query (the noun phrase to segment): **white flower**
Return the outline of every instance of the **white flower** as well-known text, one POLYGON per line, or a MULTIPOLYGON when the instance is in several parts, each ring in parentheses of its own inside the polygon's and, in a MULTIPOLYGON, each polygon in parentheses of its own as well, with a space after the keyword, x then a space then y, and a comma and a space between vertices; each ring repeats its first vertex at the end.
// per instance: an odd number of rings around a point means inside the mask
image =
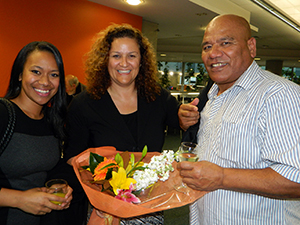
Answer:
POLYGON ((156 172, 150 169, 145 169, 144 171, 138 170, 134 172, 133 178, 137 181, 136 185, 136 189, 138 190, 142 190, 147 188, 149 185, 153 184, 158 180, 158 176, 156 172))
POLYGON ((140 170, 136 170, 133 176, 133 177, 137 182, 136 184, 137 190, 143 190, 150 186, 151 185, 157 182, 158 180, 165 181, 169 178, 169 173, 170 171, 174 171, 172 164, 174 160, 174 151, 170 150, 169 151, 165 150, 160 155, 152 157, 149 163, 145 163, 144 166, 146 168, 144 171, 140 170))

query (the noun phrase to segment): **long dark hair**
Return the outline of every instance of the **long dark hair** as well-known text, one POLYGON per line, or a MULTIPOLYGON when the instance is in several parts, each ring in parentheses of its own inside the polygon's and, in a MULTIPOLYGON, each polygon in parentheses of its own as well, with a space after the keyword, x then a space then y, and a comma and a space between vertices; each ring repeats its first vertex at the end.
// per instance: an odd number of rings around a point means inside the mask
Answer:
POLYGON ((19 80, 20 74, 22 74, 24 67, 28 57, 32 52, 36 50, 41 51, 45 51, 49 52, 53 54, 57 64, 59 71, 60 77, 60 81, 57 93, 52 97, 48 104, 44 105, 42 110, 47 121, 50 125, 56 137, 60 140, 61 146, 66 136, 65 131, 65 123, 67 103, 66 102, 65 79, 64 67, 62 57, 59 51, 53 44, 43 41, 36 41, 28 44, 22 48, 15 59, 12 67, 10 81, 5 98, 10 99, 14 99, 20 94, 21 90, 21 86, 22 82, 19 80))

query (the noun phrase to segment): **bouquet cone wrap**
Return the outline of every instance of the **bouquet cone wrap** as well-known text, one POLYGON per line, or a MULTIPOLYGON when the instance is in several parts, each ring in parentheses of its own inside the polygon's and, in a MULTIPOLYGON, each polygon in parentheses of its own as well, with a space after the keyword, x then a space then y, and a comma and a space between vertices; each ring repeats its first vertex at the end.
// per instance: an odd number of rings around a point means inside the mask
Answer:
MULTIPOLYGON (((108 158, 115 156, 118 151, 113 147, 101 147, 97 148, 90 148, 75 157, 72 163, 75 172, 82 186, 92 205, 96 208, 104 212, 120 218, 129 218, 164 210, 180 207, 191 203, 202 197, 207 192, 198 191, 191 189, 186 193, 179 192, 174 189, 174 186, 181 184, 182 180, 177 169, 177 162, 173 162, 174 171, 170 173, 169 179, 166 181, 159 181, 150 188, 147 189, 138 196, 142 202, 138 204, 128 203, 117 199, 113 196, 101 191, 101 188, 90 182, 93 181, 91 172, 83 169, 82 166, 86 166, 89 165, 89 160, 90 152, 92 152, 108 158)), ((159 153, 148 152, 146 156, 143 160, 143 162, 149 162, 152 156, 161 154, 159 153)), ((140 159, 143 154, 139 152, 134 152, 136 161, 140 159)))

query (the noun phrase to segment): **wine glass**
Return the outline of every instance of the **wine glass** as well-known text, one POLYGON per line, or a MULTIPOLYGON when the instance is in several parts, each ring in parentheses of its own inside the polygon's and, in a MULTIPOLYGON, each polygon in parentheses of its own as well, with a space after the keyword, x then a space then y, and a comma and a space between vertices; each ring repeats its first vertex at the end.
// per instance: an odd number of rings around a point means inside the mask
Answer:
MULTIPOLYGON (((182 142, 179 148, 178 153, 178 160, 181 162, 185 161, 194 162, 198 161, 199 157, 198 156, 195 152, 195 148, 197 147, 197 144, 192 142, 182 142)), ((181 185, 178 185, 174 186, 175 190, 185 193, 189 192, 186 184, 182 182, 181 185)))

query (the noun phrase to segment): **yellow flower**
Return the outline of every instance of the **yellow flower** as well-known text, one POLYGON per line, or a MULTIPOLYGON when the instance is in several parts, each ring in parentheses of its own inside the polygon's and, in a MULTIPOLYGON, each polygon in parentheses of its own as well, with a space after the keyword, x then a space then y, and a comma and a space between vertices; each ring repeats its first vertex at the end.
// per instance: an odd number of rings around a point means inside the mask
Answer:
POLYGON ((124 190, 128 190, 130 186, 131 183, 134 184, 136 183, 136 180, 132 178, 127 178, 125 169, 123 167, 119 167, 118 172, 112 171, 112 178, 109 182, 112 187, 113 187, 113 192, 114 190, 115 195, 118 195, 118 191, 119 189, 124 190))

